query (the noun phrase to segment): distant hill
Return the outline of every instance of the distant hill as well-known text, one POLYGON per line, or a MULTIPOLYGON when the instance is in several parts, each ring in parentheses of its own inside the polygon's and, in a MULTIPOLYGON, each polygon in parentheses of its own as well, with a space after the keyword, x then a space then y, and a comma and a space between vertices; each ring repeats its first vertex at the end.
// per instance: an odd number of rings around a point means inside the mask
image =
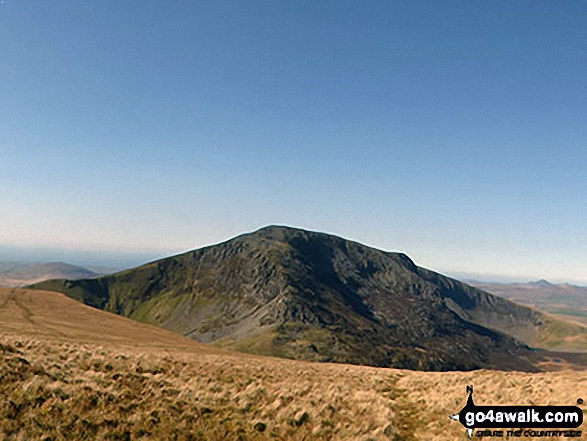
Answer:
MULTIPOLYGON (((331 235, 284 227, 272 226, 222 243, 161 260, 110 276, 83 280, 54 280, 36 284, 33 288, 62 292, 89 305, 171 330, 200 341, 242 351, 305 360, 326 361, 427 370, 466 370, 486 368, 537 370, 530 360, 534 352, 525 345, 547 345, 552 320, 539 312, 492 295, 426 269, 418 267, 404 254, 382 251, 331 235)), ((579 341, 585 342, 585 329, 569 330, 562 324, 562 333, 577 333, 579 341)))
POLYGON ((36 263, 8 262, 0 262, 0 286, 11 287, 18 287, 50 279, 63 278, 71 280, 84 279, 96 277, 103 275, 78 266, 68 264, 60 262, 36 263))
POLYGON ((487 283, 475 281, 469 281, 470 284, 480 289, 509 299, 519 303, 535 307, 553 314, 558 314, 577 321, 587 324, 587 287, 568 284, 553 284, 545 280, 534 281, 536 282, 522 283, 487 283))

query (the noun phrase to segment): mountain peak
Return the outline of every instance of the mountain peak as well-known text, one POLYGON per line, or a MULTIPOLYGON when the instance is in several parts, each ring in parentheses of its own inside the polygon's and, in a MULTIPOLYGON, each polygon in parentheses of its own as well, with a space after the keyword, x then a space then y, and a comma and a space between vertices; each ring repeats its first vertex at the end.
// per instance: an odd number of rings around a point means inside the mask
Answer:
POLYGON ((540 279, 540 280, 528 283, 531 285, 536 285, 542 287, 553 287, 554 285, 544 279, 540 279))
POLYGON ((474 289, 457 281, 418 267, 406 254, 386 252, 329 234, 278 225, 271 225, 219 244, 206 247, 107 277, 77 281, 57 280, 35 285, 36 288, 59 291, 92 306, 166 328, 203 342, 212 343, 244 351, 290 358, 430 370, 465 370, 487 367, 534 369, 519 353, 527 350, 525 344, 492 329, 535 328, 536 314, 530 310, 474 289))

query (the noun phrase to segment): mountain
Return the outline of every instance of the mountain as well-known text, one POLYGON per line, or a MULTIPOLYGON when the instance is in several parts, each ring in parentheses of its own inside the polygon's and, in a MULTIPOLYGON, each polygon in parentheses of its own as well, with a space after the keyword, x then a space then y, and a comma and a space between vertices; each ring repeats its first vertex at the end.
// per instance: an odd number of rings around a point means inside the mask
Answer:
POLYGON ((157 261, 137 268, 101 278, 80 280, 54 280, 35 284, 32 288, 62 292, 89 305, 171 330, 200 341, 242 351, 288 358, 428 370, 468 370, 480 368, 536 370, 531 358, 536 354, 525 345, 540 340, 547 318, 539 312, 484 292, 416 265, 405 254, 382 251, 331 235, 280 226, 271 226, 221 243, 157 261))
POLYGON ((469 282, 470 284, 483 290, 512 300, 519 303, 535 307, 553 314, 558 314, 585 324, 587 324, 587 287, 574 285, 566 283, 562 284, 554 284, 544 280, 540 280, 535 282, 523 283, 499 283, 469 282))
POLYGON ((97 277, 104 274, 96 273, 85 268, 60 262, 36 263, 10 262, 0 262, 0 286, 11 287, 17 287, 50 279, 63 278, 73 280, 97 277))

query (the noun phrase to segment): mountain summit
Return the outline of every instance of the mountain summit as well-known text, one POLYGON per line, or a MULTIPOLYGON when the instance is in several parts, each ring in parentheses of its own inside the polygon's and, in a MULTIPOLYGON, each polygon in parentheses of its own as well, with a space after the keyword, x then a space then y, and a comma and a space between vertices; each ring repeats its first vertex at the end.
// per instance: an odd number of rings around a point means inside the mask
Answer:
POLYGON ((171 330, 200 341, 249 352, 298 359, 429 370, 465 370, 485 368, 536 370, 527 358, 532 351, 523 343, 534 340, 544 318, 539 312, 513 303, 418 266, 405 254, 382 251, 331 235, 280 226, 271 226, 221 243, 160 260, 137 268, 101 278, 74 281, 54 280, 32 286, 36 288, 62 292, 89 305, 171 330))

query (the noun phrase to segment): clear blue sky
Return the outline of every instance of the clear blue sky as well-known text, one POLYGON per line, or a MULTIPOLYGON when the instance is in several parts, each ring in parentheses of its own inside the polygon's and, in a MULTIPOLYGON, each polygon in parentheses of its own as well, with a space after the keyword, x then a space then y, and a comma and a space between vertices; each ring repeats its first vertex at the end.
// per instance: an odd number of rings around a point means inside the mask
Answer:
POLYGON ((155 257, 204 246, 268 224, 284 224, 338 234, 382 249, 406 252, 419 264, 439 271, 587 282, 587 3, 580 1, 217 1, 45 1, 5 0, 0 7, 0 249, 54 249, 149 255, 155 257))

